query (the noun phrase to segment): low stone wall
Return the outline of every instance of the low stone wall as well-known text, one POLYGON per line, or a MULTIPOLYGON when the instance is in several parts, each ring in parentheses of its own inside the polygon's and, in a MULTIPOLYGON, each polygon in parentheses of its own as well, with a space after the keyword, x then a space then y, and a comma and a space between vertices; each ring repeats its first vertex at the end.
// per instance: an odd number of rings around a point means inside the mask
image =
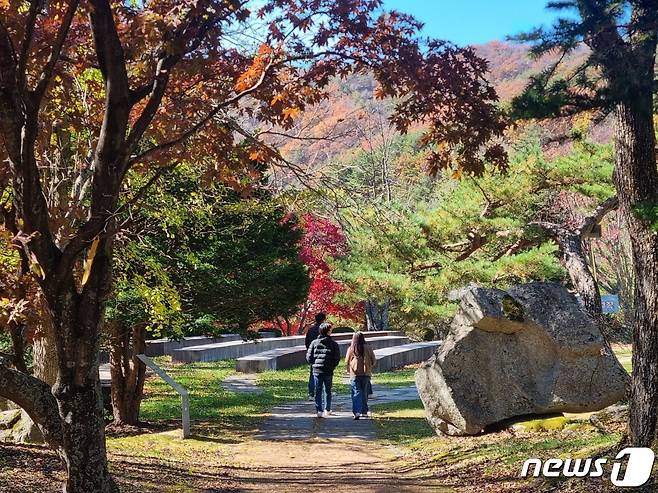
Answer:
MULTIPOLYGON (((255 373, 270 370, 278 370, 290 368, 306 363, 306 347, 303 345, 287 348, 280 348, 262 352, 240 358, 236 360, 236 371, 246 373, 255 373)), ((409 338, 402 336, 383 336, 381 337, 368 337, 367 340, 373 349, 378 349, 406 344, 409 342, 409 338)), ((344 357, 351 343, 351 339, 347 339, 337 340, 341 351, 341 356, 344 357)))
POLYGON ((225 334, 216 337, 198 336, 186 337, 180 340, 171 340, 166 338, 146 341, 146 349, 145 354, 150 357, 157 356, 170 355, 175 350, 187 347, 199 346, 199 345, 237 341, 243 340, 239 334, 225 334))
MULTIPOLYGON (((234 359, 276 349, 287 348, 304 345, 305 335, 283 337, 263 339, 255 341, 242 341, 224 342, 194 346, 174 350, 171 354, 174 361, 183 362, 204 362, 234 359)), ((365 333, 366 338, 389 336, 402 336, 401 331, 373 331, 365 333)), ((336 341, 351 340, 353 334, 347 333, 333 336, 336 341)))
POLYGON ((425 361, 430 358, 442 343, 442 341, 425 342, 413 343, 395 347, 376 350, 375 353, 377 360, 377 365, 374 372, 385 372, 406 365, 420 363, 425 361))

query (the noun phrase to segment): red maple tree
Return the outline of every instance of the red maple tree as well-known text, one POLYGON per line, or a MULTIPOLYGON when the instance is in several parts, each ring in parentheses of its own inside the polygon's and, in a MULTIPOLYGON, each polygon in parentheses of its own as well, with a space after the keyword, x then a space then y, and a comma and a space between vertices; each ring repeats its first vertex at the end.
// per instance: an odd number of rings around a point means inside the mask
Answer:
POLYGON ((300 243, 300 259, 307 266, 310 283, 307 299, 300 307, 295 317, 277 320, 272 324, 281 330, 283 334, 288 335, 305 332, 312 320, 315 313, 321 312, 338 317, 342 320, 358 321, 363 311, 361 304, 348 305, 341 303, 336 298, 345 288, 344 284, 332 276, 333 268, 331 264, 333 260, 343 257, 349 253, 349 248, 347 239, 341 227, 326 219, 318 217, 310 213, 305 213, 300 221, 303 233, 300 243))

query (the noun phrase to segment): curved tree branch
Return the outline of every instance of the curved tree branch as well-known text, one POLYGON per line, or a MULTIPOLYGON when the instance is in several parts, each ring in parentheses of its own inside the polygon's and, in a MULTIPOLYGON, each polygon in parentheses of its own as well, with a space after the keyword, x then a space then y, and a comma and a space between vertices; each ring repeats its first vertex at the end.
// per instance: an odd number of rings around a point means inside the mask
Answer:
POLYGON ((613 196, 599 204, 591 215, 585 218, 582 225, 580 226, 579 231, 581 238, 591 233, 594 227, 600 223, 607 214, 618 208, 619 200, 617 196, 613 196))
POLYGON ((62 443, 62 432, 60 418, 56 401, 51 392, 51 387, 44 382, 32 376, 9 367, 8 362, 0 356, 0 396, 8 399, 20 406, 38 426, 48 444, 56 448, 60 447, 62 443))
MULTIPOLYGON (((60 25, 50 54, 34 90, 34 100, 36 104, 34 105, 37 110, 40 105, 41 100, 53 75, 55 67, 60 58, 61 52, 72 22, 79 4, 79 0, 72 0, 69 5, 60 25)), ((29 47, 25 46, 22 48, 26 49, 29 47)))

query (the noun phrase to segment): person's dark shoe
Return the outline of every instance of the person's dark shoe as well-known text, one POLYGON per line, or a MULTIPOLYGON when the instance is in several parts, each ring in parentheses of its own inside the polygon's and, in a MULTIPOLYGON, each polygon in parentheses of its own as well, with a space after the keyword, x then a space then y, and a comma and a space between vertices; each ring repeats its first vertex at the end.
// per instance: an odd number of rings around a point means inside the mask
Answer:
POLYGON ((356 413, 358 414, 355 414, 353 419, 355 420, 359 420, 360 418, 360 414, 356 413))

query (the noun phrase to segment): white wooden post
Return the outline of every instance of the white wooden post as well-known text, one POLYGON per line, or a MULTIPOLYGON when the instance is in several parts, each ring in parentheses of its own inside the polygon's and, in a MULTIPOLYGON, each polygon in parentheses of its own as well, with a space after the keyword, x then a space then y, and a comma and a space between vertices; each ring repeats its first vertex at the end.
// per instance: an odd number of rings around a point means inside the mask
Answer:
POLYGON ((182 438, 184 439, 189 437, 191 433, 190 428, 189 396, 187 390, 171 378, 167 373, 148 357, 143 354, 139 354, 138 357, 142 362, 150 368, 166 382, 181 396, 182 412, 182 438))

